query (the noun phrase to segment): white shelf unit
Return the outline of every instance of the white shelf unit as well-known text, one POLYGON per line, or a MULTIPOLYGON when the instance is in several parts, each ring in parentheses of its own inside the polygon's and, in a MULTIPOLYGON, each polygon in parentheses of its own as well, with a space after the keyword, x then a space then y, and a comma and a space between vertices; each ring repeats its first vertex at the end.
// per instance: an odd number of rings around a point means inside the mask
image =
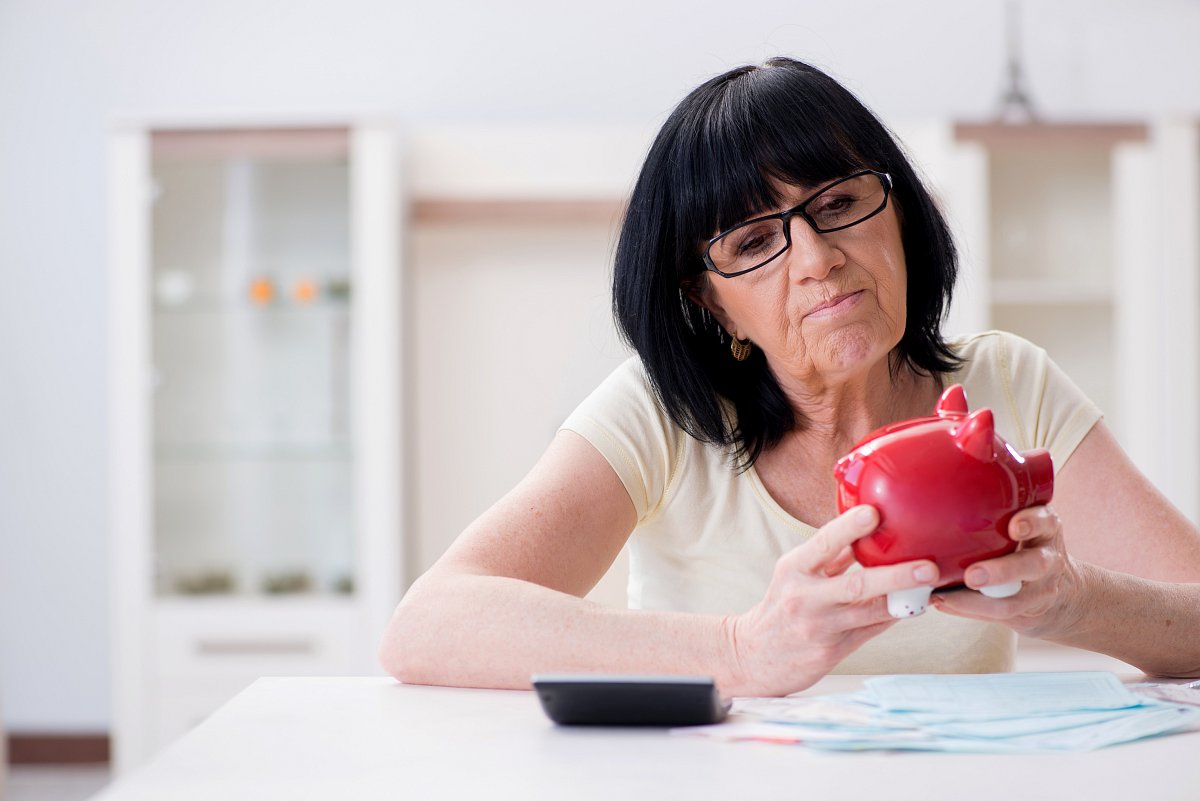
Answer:
POLYGON ((1194 121, 1159 120, 1128 124, 1038 124, 1022 125, 921 122, 897 126, 898 133, 931 181, 951 221, 963 255, 960 289, 946 326, 951 334, 998 328, 1020 334, 1042 346, 1104 411, 1108 423, 1140 468, 1193 521, 1200 520, 1200 430, 1194 410, 1200 407, 1200 212, 1200 153, 1194 121))
POLYGON ((252 125, 137 122, 119 125, 110 135, 111 532, 113 617, 113 755, 118 774, 137 765, 262 675, 357 675, 379 673, 375 651, 403 579, 402 323, 400 146, 387 124, 252 125))

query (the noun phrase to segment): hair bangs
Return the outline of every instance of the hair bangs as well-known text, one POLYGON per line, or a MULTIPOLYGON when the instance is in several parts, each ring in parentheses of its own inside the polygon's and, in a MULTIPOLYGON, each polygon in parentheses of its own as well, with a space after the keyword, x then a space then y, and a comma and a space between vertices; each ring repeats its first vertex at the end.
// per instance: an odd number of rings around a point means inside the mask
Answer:
POLYGON ((699 255, 703 244, 722 230, 774 206, 779 200, 769 178, 755 157, 750 128, 741 114, 732 113, 720 97, 714 97, 705 112, 686 134, 679 150, 673 181, 679 199, 675 207, 679 251, 695 254, 687 272, 693 275, 704 270, 699 255))
POLYGON ((676 207, 678 229, 694 246, 747 219, 777 210, 782 202, 779 183, 813 188, 862 169, 886 168, 884 155, 862 153, 859 132, 863 123, 844 114, 845 103, 829 96, 821 81, 798 83, 794 72, 766 67, 733 76, 709 98, 709 104, 698 117, 684 152, 691 156, 680 164, 679 184, 687 188, 687 199, 676 207))
POLYGON ((848 108, 843 98, 835 97, 825 80, 796 81, 796 70, 775 68, 769 65, 748 76, 742 87, 747 96, 747 106, 752 112, 755 137, 751 146, 762 171, 777 181, 813 188, 862 169, 880 167, 878 161, 863 151, 862 120, 855 118, 853 107, 848 108))

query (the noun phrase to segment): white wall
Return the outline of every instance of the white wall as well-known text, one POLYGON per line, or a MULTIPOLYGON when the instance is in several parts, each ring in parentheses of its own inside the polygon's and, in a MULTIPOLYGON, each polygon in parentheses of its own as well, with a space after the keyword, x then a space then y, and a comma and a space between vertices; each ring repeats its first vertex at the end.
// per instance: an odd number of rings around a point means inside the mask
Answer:
MULTIPOLYGON (((384 112, 413 129, 442 124, 623 125, 652 130, 679 97, 699 81, 734 64, 786 53, 809 59, 842 78, 885 117, 986 115, 998 94, 1002 72, 1002 7, 999 1, 922 0, 830 3, 762 0, 751 7, 646 0, 564 4, 550 0, 420 4, 382 0, 306 1, 0 0, 0 421, 0 689, 7 726, 16 730, 100 730, 108 725, 106 466, 106 264, 104 136, 116 115, 297 115, 307 117, 363 111, 384 112)), ((1030 88, 1048 115, 1096 117, 1200 113, 1200 6, 1190 0, 1047 0, 1026 3, 1025 45, 1030 88)))
POLYGON ((618 340, 609 310, 608 261, 615 231, 608 223, 538 225, 526 224, 450 223, 417 225, 410 248, 410 295, 414 300, 413 417, 410 501, 413 527, 421 535, 408 556, 418 572, 426 570, 473 519, 515 485, 541 455, 563 420, 629 354, 618 340))

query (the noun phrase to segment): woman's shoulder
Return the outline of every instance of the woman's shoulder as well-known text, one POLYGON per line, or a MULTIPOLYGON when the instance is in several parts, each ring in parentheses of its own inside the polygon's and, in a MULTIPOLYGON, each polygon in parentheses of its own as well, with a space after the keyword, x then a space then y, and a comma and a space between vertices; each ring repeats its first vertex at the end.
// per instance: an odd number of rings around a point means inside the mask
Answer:
POLYGON ((947 343, 954 352, 967 363, 977 360, 992 363, 1001 362, 1011 358, 1023 358, 1045 353, 1044 349, 1032 342, 1012 332, 994 329, 951 338, 947 343))
POLYGON ((952 339, 947 343, 962 361, 960 367, 947 377, 947 383, 962 384, 971 410, 990 407, 997 418, 997 424, 1003 436, 1025 448, 1032 447, 1027 419, 1037 413, 1028 409, 1026 401, 1037 396, 1043 370, 1032 364, 1040 351, 1043 357, 1045 352, 1024 338, 1006 331, 990 330, 952 339))
POLYGON ((666 413, 658 399, 640 359, 632 357, 621 364, 581 403, 561 426, 586 438, 608 461, 621 479, 634 503, 640 522, 654 513, 669 490, 681 459, 681 452, 687 439, 666 413))
POLYGON ((1034 343, 1016 334, 1000 330, 987 330, 950 339, 947 344, 962 361, 962 365, 950 377, 954 382, 962 384, 969 390, 972 385, 1007 385, 1015 379, 1027 378, 1044 371, 1048 357, 1046 351, 1034 343))
POLYGON ((1005 331, 991 330, 948 340, 949 347, 964 361, 959 369, 947 376, 949 382, 962 384, 971 409, 991 408, 997 417, 997 426, 1004 436, 1022 448, 1045 447, 1051 450, 1057 464, 1063 464, 1078 442, 1101 415, 1100 411, 1053 361, 1045 349, 1018 335, 1005 331))
POLYGON ((653 387, 643 364, 638 356, 631 356, 620 364, 598 385, 584 402, 584 406, 601 407, 613 405, 620 409, 629 409, 631 404, 636 407, 648 408, 659 406, 653 387))

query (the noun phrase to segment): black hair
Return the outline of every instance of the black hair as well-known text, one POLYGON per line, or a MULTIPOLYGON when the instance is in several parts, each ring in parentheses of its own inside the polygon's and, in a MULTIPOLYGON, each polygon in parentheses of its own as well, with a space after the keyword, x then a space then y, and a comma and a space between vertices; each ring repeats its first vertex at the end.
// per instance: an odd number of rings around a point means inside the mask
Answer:
POLYGON ((660 402, 675 423, 698 440, 729 446, 743 469, 793 428, 806 426, 788 401, 758 348, 742 363, 730 357, 728 335, 708 311, 687 296, 705 277, 700 246, 716 233, 780 203, 771 179, 794 185, 816 185, 868 168, 891 174, 907 267, 907 324, 892 361, 893 377, 903 365, 923 374, 952 372, 961 362, 944 341, 940 324, 950 302, 957 271, 956 249, 945 220, 885 125, 850 92, 822 71, 790 58, 773 58, 761 66, 742 66, 713 78, 695 89, 675 107, 651 146, 627 207, 615 255, 613 306, 620 333, 639 355, 660 402), (731 402, 737 421, 728 419, 721 398, 731 402))

